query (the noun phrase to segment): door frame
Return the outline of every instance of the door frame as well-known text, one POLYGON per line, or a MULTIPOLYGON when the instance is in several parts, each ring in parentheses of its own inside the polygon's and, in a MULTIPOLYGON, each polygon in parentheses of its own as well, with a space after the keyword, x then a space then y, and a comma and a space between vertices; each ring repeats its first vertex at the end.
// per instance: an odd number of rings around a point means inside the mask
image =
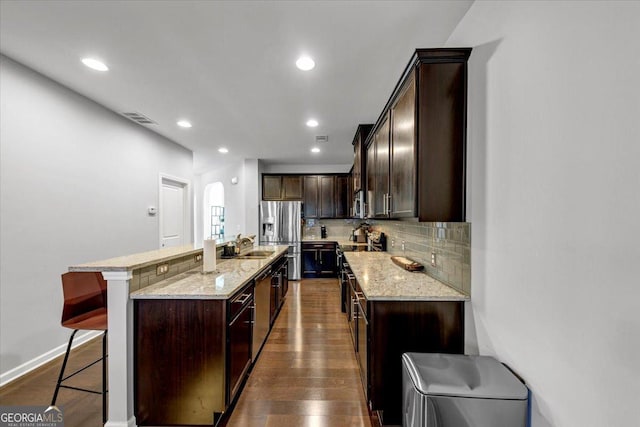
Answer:
POLYGON ((163 220, 163 193, 162 188, 165 183, 182 186, 183 190, 183 235, 186 240, 182 241, 184 245, 192 243, 191 226, 193 219, 191 213, 191 207, 190 203, 191 197, 191 180, 167 174, 161 173, 159 174, 158 197, 158 210, 159 214, 158 219, 158 247, 162 249, 163 232, 162 228, 163 220))

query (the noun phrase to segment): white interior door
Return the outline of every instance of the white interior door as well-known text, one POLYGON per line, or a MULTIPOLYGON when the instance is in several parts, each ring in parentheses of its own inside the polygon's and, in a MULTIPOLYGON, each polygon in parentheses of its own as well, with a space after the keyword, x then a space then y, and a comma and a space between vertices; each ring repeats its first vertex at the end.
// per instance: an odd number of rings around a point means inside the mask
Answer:
POLYGON ((185 245, 188 241, 185 230, 187 230, 186 223, 187 216, 186 213, 187 193, 186 184, 163 178, 161 181, 160 210, 160 244, 161 248, 185 245))

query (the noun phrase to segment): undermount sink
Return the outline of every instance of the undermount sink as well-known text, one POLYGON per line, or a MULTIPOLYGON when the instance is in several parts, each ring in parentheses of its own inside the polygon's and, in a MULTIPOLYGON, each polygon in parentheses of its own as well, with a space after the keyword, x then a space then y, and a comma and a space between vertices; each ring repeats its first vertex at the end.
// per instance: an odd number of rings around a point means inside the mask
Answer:
POLYGON ((236 258, 242 258, 259 259, 263 259, 273 255, 275 251, 268 251, 254 250, 237 256, 236 258))

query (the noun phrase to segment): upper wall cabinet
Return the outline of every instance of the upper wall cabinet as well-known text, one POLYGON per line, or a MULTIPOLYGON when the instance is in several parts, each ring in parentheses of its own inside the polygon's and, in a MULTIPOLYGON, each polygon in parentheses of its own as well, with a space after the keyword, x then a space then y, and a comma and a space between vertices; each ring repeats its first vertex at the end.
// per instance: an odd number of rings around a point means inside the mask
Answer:
POLYGON ((352 190, 354 193, 365 189, 366 185, 366 161, 365 142, 373 126, 372 124, 360 124, 356 131, 352 145, 354 146, 354 162, 352 172, 352 190))
POLYGON ((367 198, 369 216, 380 218, 416 217, 421 221, 465 222, 466 105, 467 101, 467 61, 471 52, 470 48, 417 49, 367 140, 367 198), (369 171, 373 164, 374 171, 369 171))
POLYGON ((336 175, 312 175, 304 176, 304 212, 305 218, 346 218, 350 217, 350 200, 351 196, 350 187, 351 175, 345 174, 340 174, 336 175))
POLYGON ((277 201, 302 201, 304 205, 304 214, 306 218, 350 218, 351 206, 351 174, 315 175, 305 175, 301 174, 291 175, 262 174, 262 200, 277 201))
POLYGON ((263 174, 262 178, 263 182, 262 189, 263 196, 262 197, 263 200, 271 200, 298 201, 303 199, 303 184, 302 177, 298 175, 269 175, 263 174))

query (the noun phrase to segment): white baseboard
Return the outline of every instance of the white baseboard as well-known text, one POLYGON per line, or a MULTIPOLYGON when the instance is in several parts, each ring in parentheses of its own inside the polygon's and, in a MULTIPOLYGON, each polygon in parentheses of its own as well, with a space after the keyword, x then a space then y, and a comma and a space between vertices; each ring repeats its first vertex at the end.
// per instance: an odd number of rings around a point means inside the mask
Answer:
MULTIPOLYGON (((33 370, 51 361, 57 357, 65 353, 68 342, 55 348, 0 375, 0 387, 1 387, 15 380, 33 370)), ((102 334, 102 331, 89 331, 81 335, 76 335, 72 348, 75 348, 102 334)))
POLYGON ((127 421, 110 421, 110 420, 105 423, 104 427, 137 427, 136 420, 135 416, 130 417, 127 421))

